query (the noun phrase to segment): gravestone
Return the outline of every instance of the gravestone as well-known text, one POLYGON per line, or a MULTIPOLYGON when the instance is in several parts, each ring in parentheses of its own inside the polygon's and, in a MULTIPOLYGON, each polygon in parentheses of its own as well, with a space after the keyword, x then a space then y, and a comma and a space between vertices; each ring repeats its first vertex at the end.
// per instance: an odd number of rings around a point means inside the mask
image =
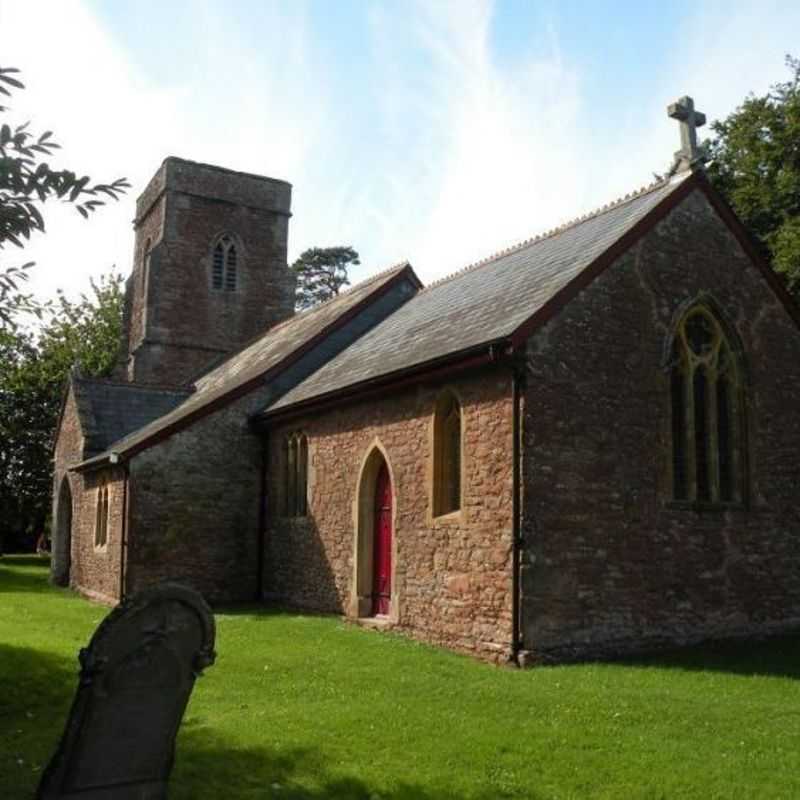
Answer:
POLYGON ((123 601, 100 623, 87 648, 81 650, 79 685, 62 738, 57 750, 42 777, 37 794, 38 800, 159 800, 166 797, 167 783, 173 762, 176 736, 197 675, 214 661, 215 626, 213 616, 203 598, 194 590, 175 584, 164 584, 145 590, 123 601))

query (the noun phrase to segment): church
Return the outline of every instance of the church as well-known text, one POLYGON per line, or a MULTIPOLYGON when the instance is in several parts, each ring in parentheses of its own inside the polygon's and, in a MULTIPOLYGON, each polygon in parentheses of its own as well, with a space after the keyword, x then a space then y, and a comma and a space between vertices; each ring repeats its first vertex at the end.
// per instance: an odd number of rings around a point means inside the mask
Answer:
POLYGON ((800 616, 800 313, 736 217, 705 176, 694 130, 705 120, 686 97, 668 109, 680 123, 682 146, 668 175, 620 200, 424 287, 410 263, 397 264, 309 311, 294 313, 294 279, 286 264, 291 186, 282 181, 174 158, 166 158, 136 203, 134 266, 126 287, 122 356, 112 379, 89 379, 74 370, 65 391, 54 447, 52 580, 108 604, 157 581, 172 580, 194 586, 212 603, 262 602, 327 613, 500 663, 600 657, 724 637, 762 635, 799 626, 800 616))

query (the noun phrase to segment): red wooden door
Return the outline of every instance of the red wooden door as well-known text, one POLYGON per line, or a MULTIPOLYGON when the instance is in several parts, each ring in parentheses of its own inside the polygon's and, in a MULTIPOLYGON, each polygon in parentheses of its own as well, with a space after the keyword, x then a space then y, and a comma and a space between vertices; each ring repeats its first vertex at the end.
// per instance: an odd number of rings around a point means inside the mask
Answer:
POLYGON ((391 593, 391 559, 392 537, 392 501, 391 484, 387 467, 385 463, 381 466, 376 482, 373 557, 373 598, 372 611, 373 615, 385 615, 389 613, 391 593))

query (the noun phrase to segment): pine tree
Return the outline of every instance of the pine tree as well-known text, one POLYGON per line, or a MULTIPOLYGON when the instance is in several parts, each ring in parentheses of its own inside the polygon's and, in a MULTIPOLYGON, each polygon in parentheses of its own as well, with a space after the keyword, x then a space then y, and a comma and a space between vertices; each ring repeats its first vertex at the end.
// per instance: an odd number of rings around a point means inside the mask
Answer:
POLYGON ((297 277, 296 300, 296 310, 307 309, 338 295, 342 287, 349 285, 348 266, 360 264, 358 253, 350 246, 340 246, 325 248, 312 248, 304 251, 291 267, 297 277))

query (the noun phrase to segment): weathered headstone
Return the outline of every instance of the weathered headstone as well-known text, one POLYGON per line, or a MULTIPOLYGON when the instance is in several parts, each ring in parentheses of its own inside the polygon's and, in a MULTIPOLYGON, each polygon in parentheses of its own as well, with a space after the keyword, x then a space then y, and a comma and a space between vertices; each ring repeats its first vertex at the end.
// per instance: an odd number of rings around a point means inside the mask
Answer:
POLYGON ((177 584, 161 584, 130 597, 117 606, 98 627, 87 648, 80 651, 80 682, 59 747, 44 773, 37 794, 38 800, 108 800, 158 800, 166 797, 167 783, 173 762, 176 736, 197 675, 214 661, 215 626, 212 613, 199 593, 177 584))

